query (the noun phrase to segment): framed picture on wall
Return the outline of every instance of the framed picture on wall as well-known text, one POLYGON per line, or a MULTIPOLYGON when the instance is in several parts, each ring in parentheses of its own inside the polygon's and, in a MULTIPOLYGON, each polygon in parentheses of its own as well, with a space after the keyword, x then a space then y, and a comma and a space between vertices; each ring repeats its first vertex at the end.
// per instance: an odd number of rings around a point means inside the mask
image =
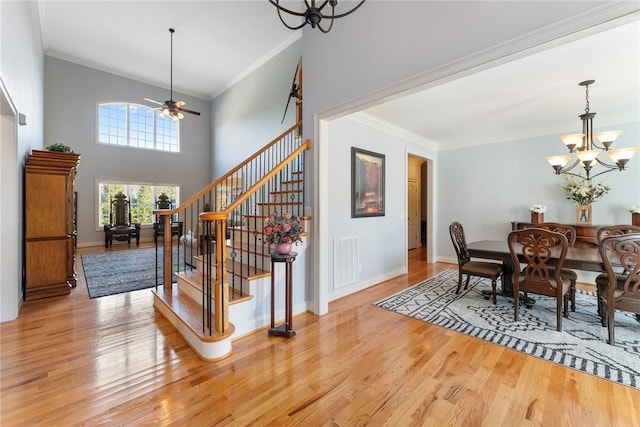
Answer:
POLYGON ((351 218, 362 217, 385 216, 385 156, 380 154, 354 147, 351 147, 351 218))

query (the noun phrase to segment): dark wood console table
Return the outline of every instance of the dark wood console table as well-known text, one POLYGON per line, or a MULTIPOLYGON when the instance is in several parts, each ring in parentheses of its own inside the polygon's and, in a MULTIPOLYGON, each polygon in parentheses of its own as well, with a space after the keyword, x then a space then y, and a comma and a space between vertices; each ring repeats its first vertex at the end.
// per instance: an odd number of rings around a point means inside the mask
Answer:
MULTIPOLYGON (((562 224, 572 226, 576 231, 576 242, 574 246, 587 248, 598 247, 597 234, 598 230, 602 225, 578 224, 572 223, 570 224, 562 224)), ((511 221, 513 231, 527 227, 535 226, 535 224, 528 222, 511 221)))
POLYGON ((268 335, 279 336, 283 336, 289 338, 297 335, 293 329, 292 318, 292 267, 297 255, 296 251, 285 255, 274 252, 271 255, 271 323, 268 331, 268 335), (275 325, 275 263, 285 263, 285 322, 277 327, 275 325))

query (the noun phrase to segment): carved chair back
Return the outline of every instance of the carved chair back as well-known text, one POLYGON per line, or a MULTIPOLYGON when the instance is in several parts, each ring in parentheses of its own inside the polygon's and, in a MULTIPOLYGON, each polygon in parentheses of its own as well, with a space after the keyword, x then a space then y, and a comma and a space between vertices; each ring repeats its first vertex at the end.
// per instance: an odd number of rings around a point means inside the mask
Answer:
POLYGON ((112 226, 121 227, 127 227, 131 225, 131 218, 130 203, 122 192, 118 192, 111 200, 110 209, 110 221, 112 226))
POLYGON ((458 222, 454 222, 450 225, 449 230, 451 239, 457 256, 459 267, 461 267, 466 263, 470 261, 470 257, 468 252, 467 245, 462 224, 458 222))
POLYGON ((523 259, 524 267, 519 274, 514 274, 513 280, 520 290, 551 296, 556 296, 556 289, 562 282, 560 271, 565 260, 568 246, 568 239, 564 234, 540 228, 528 228, 510 232, 508 239, 508 244, 514 266, 518 266, 522 262, 519 257, 523 259))
POLYGON ((621 224, 622 225, 603 226, 598 229, 597 233, 597 237, 599 244, 605 238, 610 236, 623 235, 634 233, 640 233, 640 226, 621 224))
POLYGON ((563 234, 567 238, 568 244, 571 247, 574 247, 577 235, 575 228, 569 225, 552 222, 544 222, 546 223, 532 224, 526 228, 539 228, 563 234))
POLYGON ((609 343, 614 345, 614 309, 622 310, 640 314, 640 233, 631 233, 630 234, 614 235, 602 239, 599 249, 608 278, 608 285, 606 289, 601 291, 606 300, 601 308, 605 310, 605 317, 609 334, 609 343))

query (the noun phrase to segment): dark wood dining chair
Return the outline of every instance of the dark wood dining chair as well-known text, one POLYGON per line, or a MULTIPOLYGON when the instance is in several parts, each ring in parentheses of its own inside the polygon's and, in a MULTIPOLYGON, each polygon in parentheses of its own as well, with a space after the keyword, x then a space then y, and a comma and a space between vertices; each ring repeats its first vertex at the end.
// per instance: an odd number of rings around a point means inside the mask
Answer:
POLYGON ((598 291, 601 311, 605 324, 608 328, 608 341, 611 346, 615 344, 614 330, 615 320, 614 314, 616 309, 640 314, 640 233, 631 233, 633 234, 615 235, 603 238, 599 246, 600 253, 608 276, 607 288, 599 286, 598 291))
MULTIPOLYGON (((577 233, 575 228, 569 225, 552 222, 546 222, 537 224, 526 227, 529 228, 540 228, 563 234, 567 239, 569 247, 573 247, 576 241, 577 233)), ((560 270, 563 278, 569 280, 571 284, 570 295, 571 311, 575 312, 576 309, 575 304, 577 274, 574 270, 564 268, 560 270)))
MULTIPOLYGON (((467 275, 464 289, 467 290, 471 275, 491 279, 492 283, 492 291, 493 303, 497 304, 497 280, 500 276, 504 281, 503 272, 503 266, 498 263, 478 261, 472 261, 468 253, 466 240, 463 227, 459 222, 453 222, 449 228, 451 239, 457 256, 458 264, 458 283, 456 293, 457 295, 460 291, 463 279, 463 275, 467 275)), ((504 282, 501 283, 504 287, 504 282)))
MULTIPOLYGON (((640 233, 640 226, 629 225, 625 224, 618 224, 620 225, 604 226, 600 227, 597 232, 597 238, 600 245, 604 238, 612 236, 617 236, 636 233, 640 233)), ((607 323, 605 314, 601 308, 605 305, 603 299, 600 294, 600 290, 608 288, 609 280, 608 274, 606 272, 598 275, 595 280, 596 284, 598 299, 598 315, 601 316, 602 325, 606 327, 607 323)), ((636 319, 640 322, 640 314, 636 314, 636 319)), ((614 268, 615 271, 621 272, 619 268, 614 268)), ((620 276, 620 280, 624 280, 624 278, 620 276)))
POLYGON ((529 228, 513 231, 508 236, 508 245, 514 267, 513 283, 514 309, 514 319, 518 321, 519 297, 520 291, 542 295, 556 298, 557 324, 557 330, 562 332, 562 312, 567 319, 569 314, 568 309, 571 281, 562 277, 561 272, 562 266, 565 260, 568 246, 568 240, 564 234, 539 228, 529 228), (525 264, 522 270, 516 267, 525 264), (564 302, 564 310, 561 309, 564 302))

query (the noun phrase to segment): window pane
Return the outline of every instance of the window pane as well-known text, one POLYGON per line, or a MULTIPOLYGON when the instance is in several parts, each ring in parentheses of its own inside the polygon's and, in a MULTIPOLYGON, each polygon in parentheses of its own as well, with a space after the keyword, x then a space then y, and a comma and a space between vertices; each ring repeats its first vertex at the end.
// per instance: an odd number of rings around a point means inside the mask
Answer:
POLYGON ((179 146, 178 129, 179 123, 169 118, 162 117, 157 110, 146 106, 124 103, 104 103, 98 105, 98 142, 101 143, 173 152, 179 152, 179 146))
POLYGON ((164 192, 169 196, 173 207, 177 207, 179 202, 179 187, 166 185, 158 186, 151 184, 118 183, 105 181, 98 184, 98 221, 99 227, 111 223, 110 216, 110 208, 112 199, 118 192, 122 192, 126 195, 130 205, 132 222, 138 222, 144 225, 151 225, 155 220, 152 213, 156 208, 157 197, 164 192))

